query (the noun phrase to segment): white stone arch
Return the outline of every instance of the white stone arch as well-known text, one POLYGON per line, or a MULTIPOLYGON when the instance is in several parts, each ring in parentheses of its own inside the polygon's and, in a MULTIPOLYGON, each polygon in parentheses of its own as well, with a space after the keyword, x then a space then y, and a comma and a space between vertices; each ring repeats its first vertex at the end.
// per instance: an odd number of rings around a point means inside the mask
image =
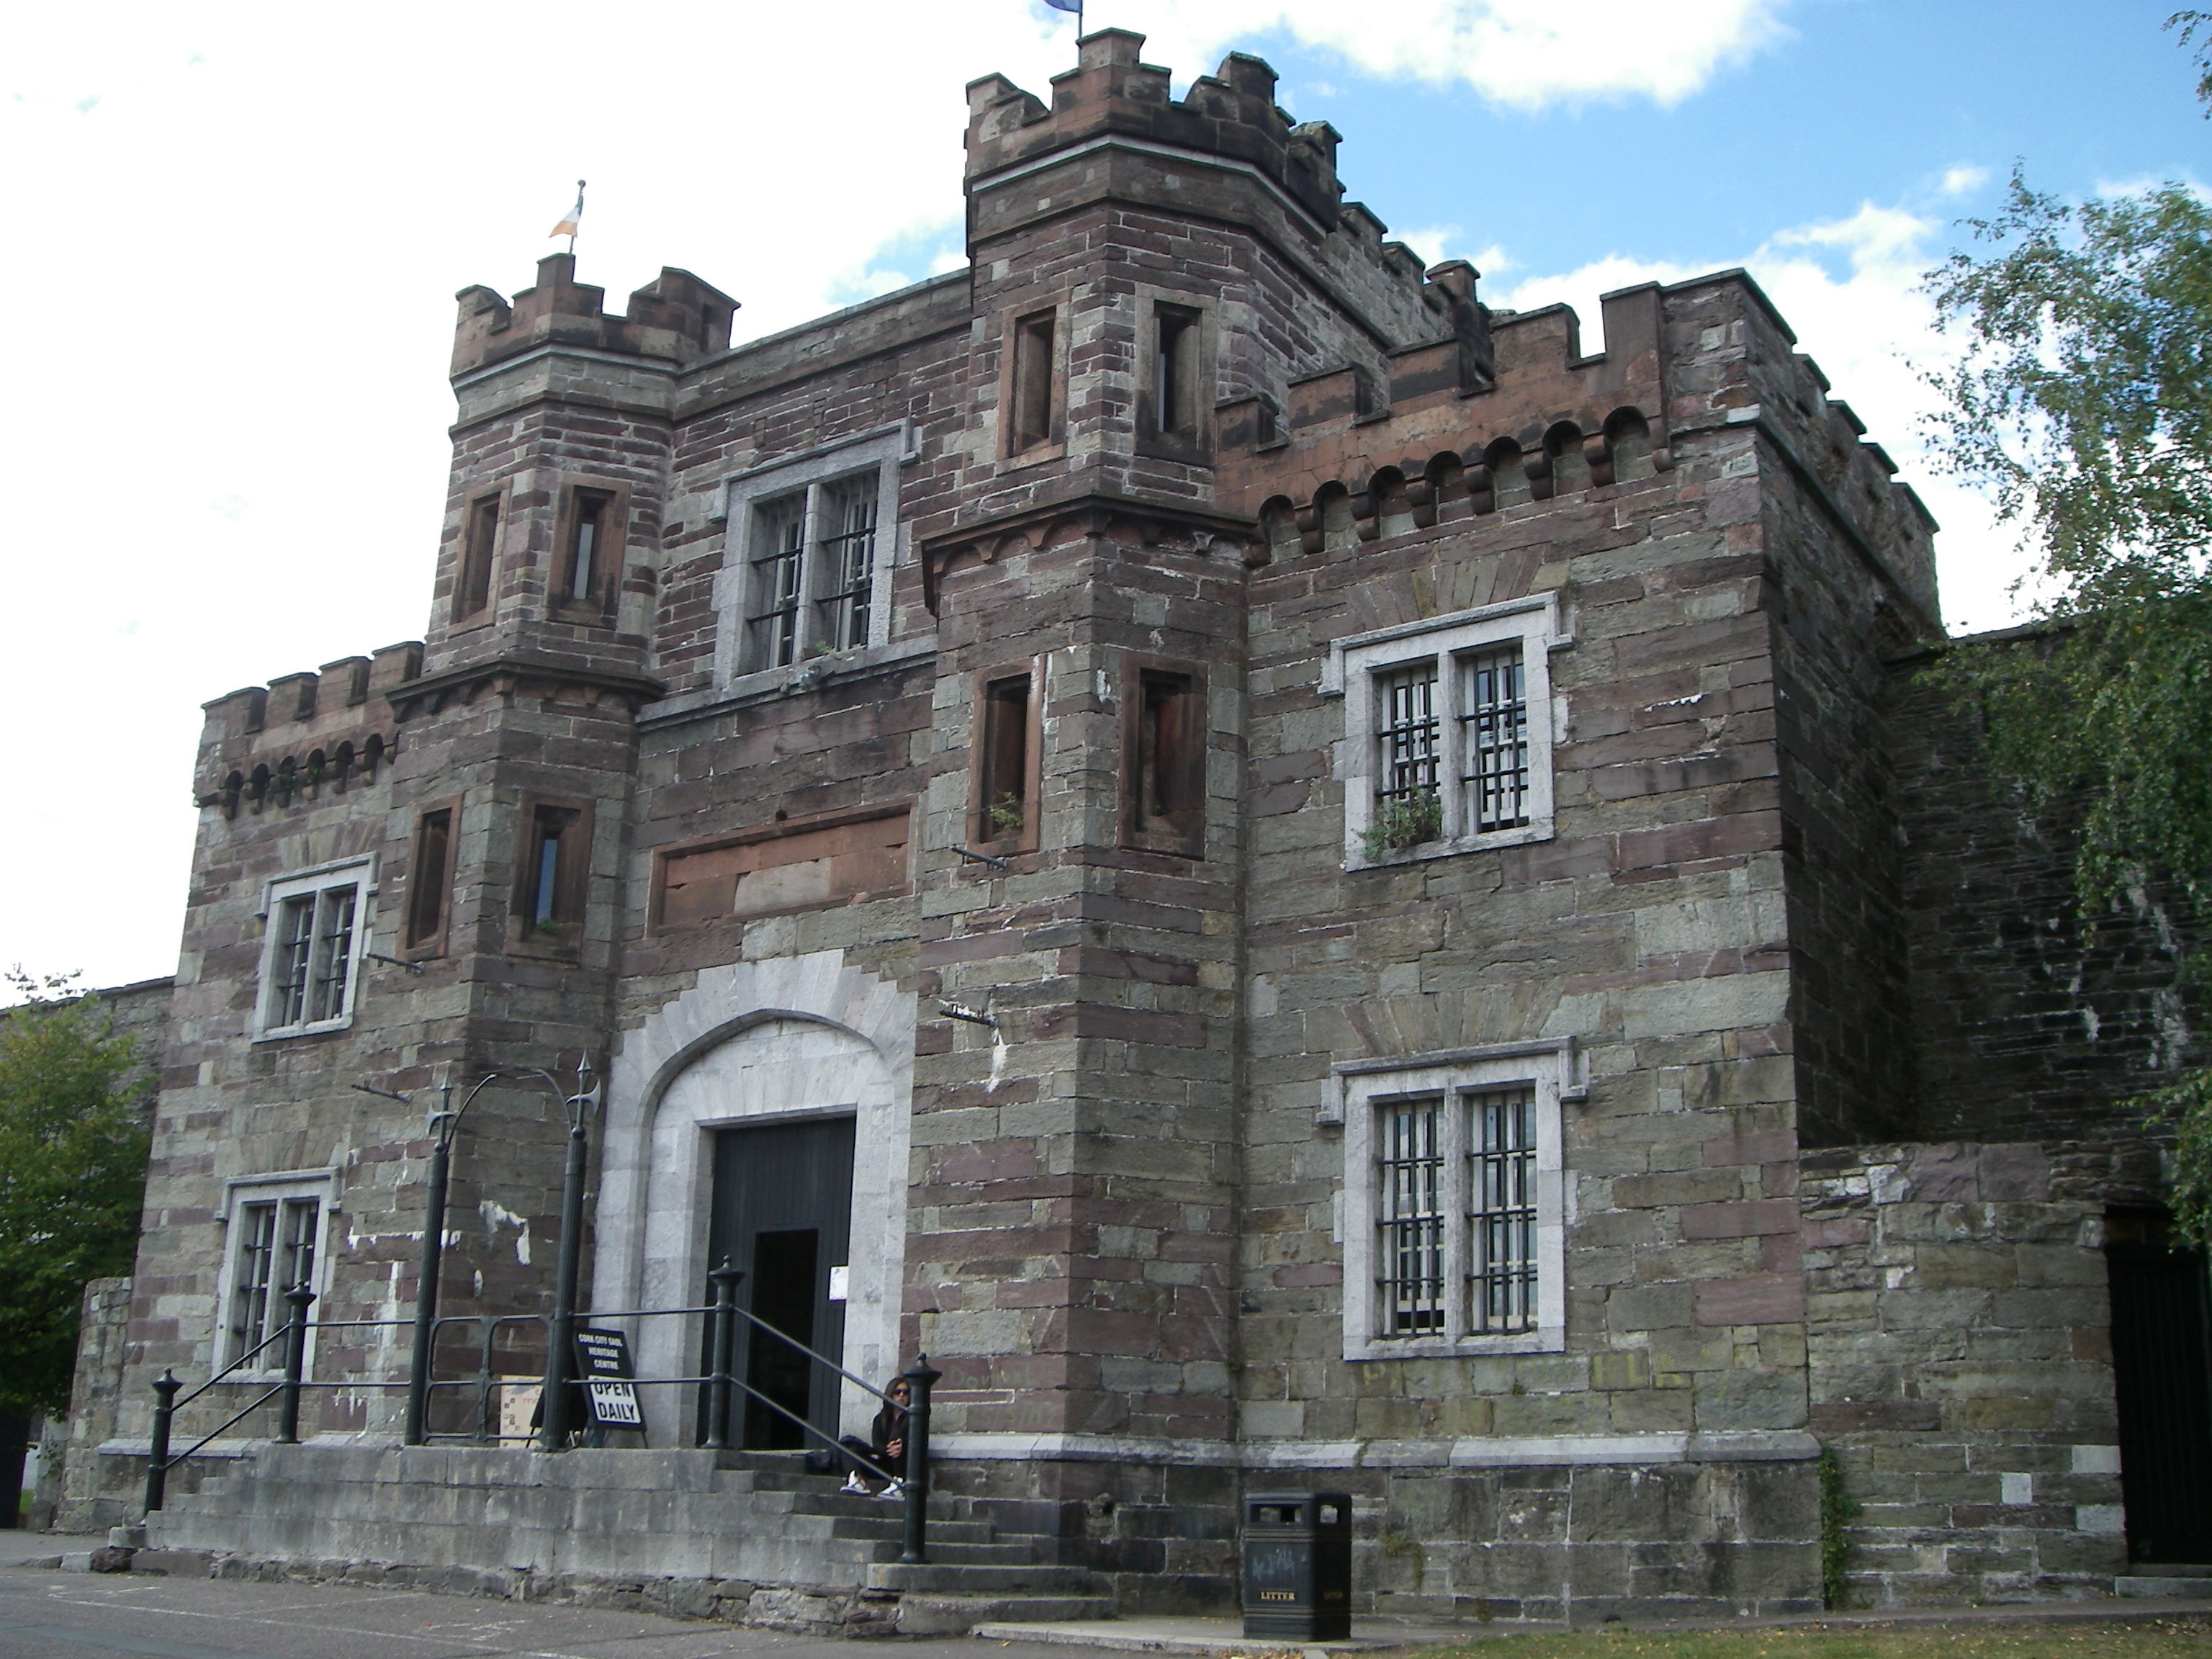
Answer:
MULTIPOLYGON (((592 1305, 607 1310, 694 1305, 704 1285, 712 1164, 705 1152, 711 1130, 733 1124, 850 1114, 856 1119, 850 1272, 842 1364, 873 1381, 898 1369, 897 1339, 903 1264, 915 999, 890 983, 848 966, 836 951, 702 969, 694 986, 624 1036, 609 1079, 592 1305)), ((629 1322, 641 1376, 690 1375, 697 1322, 663 1318, 629 1322)), ((647 1419, 653 1443, 678 1443, 690 1437, 690 1390, 650 1389, 647 1419)), ((848 1386, 842 1411, 848 1432, 863 1427, 877 1402, 848 1386)))

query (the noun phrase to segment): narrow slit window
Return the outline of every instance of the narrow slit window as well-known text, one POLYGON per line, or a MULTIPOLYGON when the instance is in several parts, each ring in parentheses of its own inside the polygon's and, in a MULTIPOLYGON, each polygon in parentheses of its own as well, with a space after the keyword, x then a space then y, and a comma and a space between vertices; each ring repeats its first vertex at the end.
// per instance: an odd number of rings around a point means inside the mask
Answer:
POLYGON ((582 920, 588 826, 582 812, 576 808, 540 804, 532 808, 527 823, 528 835, 520 852, 522 866, 519 910, 528 931, 534 935, 560 936, 582 920))
POLYGON ((472 504, 465 526, 462 565, 456 593, 456 620, 465 620, 482 613, 489 607, 501 513, 500 499, 495 495, 483 498, 472 504))
POLYGON ((875 476, 870 475, 835 484, 824 492, 824 534, 821 542, 822 623, 818 639, 832 649, 846 649, 867 644, 874 580, 877 507, 875 476))
POLYGON ((981 711, 981 742, 979 775, 979 839, 995 842, 1019 836, 1026 829, 1029 802, 1030 675, 1023 674, 991 680, 987 685, 981 711))
POLYGON ((1446 1214, 1443 1201, 1443 1101, 1433 1098, 1383 1105, 1378 1192, 1380 1290, 1382 1334, 1395 1336, 1428 1335, 1443 1332, 1446 1214))
POLYGON ((1199 314, 1184 307, 1164 305, 1155 307, 1152 377, 1155 434, 1163 437, 1192 437, 1197 430, 1198 395, 1195 382, 1195 346, 1199 337, 1199 314))
POLYGON ((1475 654, 1463 660, 1467 800, 1476 834, 1515 828, 1529 823, 1529 731, 1522 652, 1518 645, 1475 654))
POLYGON ((1534 1113, 1533 1094, 1525 1089, 1481 1094, 1472 1098, 1470 1247, 1470 1329, 1478 1334, 1522 1332, 1533 1328, 1538 1317, 1537 1287, 1534 1113))
POLYGON ((612 497, 602 491, 578 490, 575 495, 563 599, 572 604, 599 603, 611 556, 612 497))
POLYGON ((1054 316, 1050 311, 1020 319, 1015 327, 1012 407, 1011 452, 1018 454, 1048 442, 1052 434, 1054 343, 1054 316))
POLYGON ((418 821, 410 873, 406 942, 411 949, 434 943, 443 932, 447 918, 453 818, 452 808, 442 808, 423 812, 418 821))
POLYGON ((749 626, 753 661, 756 667, 786 666, 795 661, 799 652, 799 626, 804 582, 805 498, 802 494, 770 503, 760 510, 750 587, 754 599, 749 626))
POLYGON ((1131 844, 1193 856, 1201 854, 1204 809, 1206 723, 1203 684, 1194 673, 1146 668, 1136 673, 1125 726, 1125 821, 1131 844))

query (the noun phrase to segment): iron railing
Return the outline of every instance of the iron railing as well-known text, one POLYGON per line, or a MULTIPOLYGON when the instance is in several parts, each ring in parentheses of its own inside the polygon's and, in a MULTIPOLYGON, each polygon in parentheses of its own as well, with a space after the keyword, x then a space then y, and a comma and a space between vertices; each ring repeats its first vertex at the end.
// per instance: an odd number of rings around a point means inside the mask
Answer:
MULTIPOLYGON (((698 1442, 703 1449, 729 1450, 728 1419, 737 1391, 768 1407, 842 1460, 855 1457, 837 1438, 736 1373, 735 1350, 741 1321, 890 1406, 889 1394, 736 1303, 742 1273, 726 1263, 712 1271, 713 1301, 701 1307, 595 1310, 589 1313, 443 1316, 424 1323, 415 1319, 312 1321, 307 1314, 315 1295, 304 1283, 285 1293, 292 1315, 287 1323, 188 1392, 170 1369, 152 1384, 156 1395, 143 1504, 149 1513, 164 1507, 167 1474, 272 1400, 278 1401, 277 1443, 297 1443, 301 1395, 313 1389, 360 1393, 406 1389, 407 1443, 439 1439, 494 1444, 513 1437, 491 1431, 492 1390, 514 1382, 494 1370, 501 1331, 509 1328, 543 1327, 550 1350, 557 1329, 594 1322, 670 1317, 702 1317, 702 1375, 635 1378, 635 1387, 704 1389, 705 1425, 698 1442), (405 1382, 357 1378, 319 1382, 307 1374, 308 1337, 312 1332, 411 1327, 417 1332, 417 1354, 428 1355, 444 1329, 477 1327, 476 1375, 438 1379, 433 1364, 414 1363, 405 1382), (215 1388, 266 1383, 263 1390, 181 1452, 171 1451, 176 1413, 215 1388), (475 1392, 475 1433, 429 1431, 429 1396, 440 1389, 475 1392), (238 1374, 266 1349, 281 1341, 285 1362, 281 1381, 238 1374)), ((898 1379, 908 1386, 903 1457, 903 1562, 926 1563, 931 1389, 941 1375, 920 1354, 898 1379)), ((548 1452, 566 1448, 565 1417, 539 1384, 543 1427, 532 1436, 548 1452)), ((577 1389, 582 1381, 570 1373, 560 1386, 577 1389)), ((875 1473, 890 1479, 892 1471, 871 1463, 875 1473)))

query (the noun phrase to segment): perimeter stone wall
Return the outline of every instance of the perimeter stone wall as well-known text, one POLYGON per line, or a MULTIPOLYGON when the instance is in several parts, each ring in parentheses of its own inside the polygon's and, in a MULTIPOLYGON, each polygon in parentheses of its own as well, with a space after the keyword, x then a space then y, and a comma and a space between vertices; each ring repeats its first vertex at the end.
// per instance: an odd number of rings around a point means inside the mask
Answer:
POLYGON ((1846 1491, 1862 1507, 1850 1534, 1852 1597, 1869 1605, 1930 1605, 2103 1595, 2126 1565, 2101 1219, 2106 1206, 2154 1199, 2160 1188, 2156 1154, 2089 1144, 1952 1143, 1856 1147, 1806 1154, 1802 1212, 1806 1255, 1813 1429, 1838 1452, 1846 1491))

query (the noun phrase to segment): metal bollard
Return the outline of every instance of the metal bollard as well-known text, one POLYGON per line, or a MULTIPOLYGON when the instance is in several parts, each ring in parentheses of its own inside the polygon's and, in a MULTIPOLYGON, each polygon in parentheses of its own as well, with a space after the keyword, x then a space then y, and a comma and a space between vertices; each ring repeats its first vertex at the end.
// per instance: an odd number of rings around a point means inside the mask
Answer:
POLYGON ((730 1409, 737 1318, 735 1305, 737 1286, 745 1275, 726 1258, 708 1274, 713 1285, 713 1308, 707 1324, 708 1425, 702 1446, 720 1450, 728 1445, 727 1421, 730 1409))
POLYGON ((317 1298, 304 1280, 285 1294, 291 1310, 291 1322, 286 1332, 285 1372, 276 1443, 288 1444, 297 1443, 301 1387, 305 1364, 307 1308, 317 1298))
POLYGON ((164 1505, 171 1435, 175 1398, 184 1385, 166 1367, 162 1376, 151 1384, 158 1397, 152 1422, 152 1438, 146 1477, 143 1508, 149 1513, 160 1510, 164 1505))
POLYGON ((932 1386, 943 1374, 929 1365, 927 1354, 918 1354, 914 1364, 901 1375, 911 1388, 908 1412, 905 1430, 902 1563, 927 1563, 926 1509, 929 1489, 929 1432, 932 1386))

